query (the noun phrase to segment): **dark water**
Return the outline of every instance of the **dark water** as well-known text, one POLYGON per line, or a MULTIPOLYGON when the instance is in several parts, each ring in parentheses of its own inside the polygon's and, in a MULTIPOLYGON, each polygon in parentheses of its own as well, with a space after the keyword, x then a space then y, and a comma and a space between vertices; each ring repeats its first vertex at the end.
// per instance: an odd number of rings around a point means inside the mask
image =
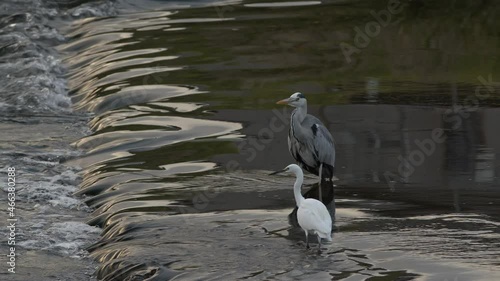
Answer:
MULTIPOLYGON (((87 9, 67 7, 70 12, 94 10, 94 14, 55 17, 53 22, 65 40, 53 46, 54 53, 61 57, 67 94, 72 100, 67 114, 84 121, 86 112, 91 112, 88 136, 73 138, 73 146, 84 154, 67 156, 60 160, 69 169, 82 169, 78 194, 93 211, 87 217, 88 224, 102 228, 101 237, 87 248, 98 263, 97 278, 105 280, 497 280, 500 276, 499 165, 500 138, 495 121, 500 118, 498 77, 498 7, 493 1, 453 3, 430 1, 403 1, 395 13, 386 1, 321 1, 281 2, 246 1, 210 2, 132 1, 95 3, 87 9), (293 207, 292 178, 267 175, 293 162, 286 145, 289 110, 274 103, 299 90, 308 98, 309 112, 323 120, 337 142, 336 193, 337 214, 332 243, 325 246, 321 255, 304 249, 303 232, 289 226, 287 217, 293 207), (373 13, 387 22, 375 25, 373 13), (358 27, 373 36, 357 35, 358 27)), ((317 180, 309 175, 305 189, 317 180)), ((82 121, 69 121, 77 129, 82 121)))

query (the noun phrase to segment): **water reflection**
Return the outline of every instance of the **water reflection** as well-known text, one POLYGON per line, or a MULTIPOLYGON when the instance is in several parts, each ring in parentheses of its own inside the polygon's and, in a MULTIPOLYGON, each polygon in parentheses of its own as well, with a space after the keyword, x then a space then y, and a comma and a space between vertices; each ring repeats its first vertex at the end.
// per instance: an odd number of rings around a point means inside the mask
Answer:
MULTIPOLYGON (((448 30, 458 24, 454 19, 426 21, 413 14, 427 8, 409 9, 400 25, 388 27, 351 65, 347 65, 337 43, 351 39, 352 28, 365 20, 364 15, 382 3, 350 5, 333 2, 304 1, 271 3, 232 3, 221 17, 214 7, 130 14, 114 17, 77 22, 67 30, 73 40, 59 49, 67 53, 73 102, 77 108, 96 113, 90 122, 92 134, 74 143, 76 147, 86 150, 86 154, 70 162, 86 169, 79 194, 88 195, 86 203, 95 208, 88 223, 103 227, 102 240, 91 247, 92 255, 102 263, 97 275, 104 280, 142 279, 175 280, 217 279, 344 280, 409 280, 419 278, 453 278, 454 274, 462 274, 471 280, 485 280, 499 274, 489 272, 499 247, 498 227, 489 215, 496 215, 500 204, 497 155, 500 137, 494 125, 500 111, 493 107, 479 107, 471 113, 453 108, 479 84, 475 74, 469 74, 470 55, 477 47, 461 46, 465 56, 453 54, 453 60, 435 60, 447 56, 447 48, 441 43, 462 41, 456 35, 487 44, 486 54, 475 54, 479 61, 497 51, 484 32, 448 30), (270 178, 267 173, 292 163, 286 144, 288 111, 273 111, 274 101, 286 93, 304 91, 309 102, 309 112, 323 120, 337 141, 337 231, 325 254, 319 257, 303 251, 302 235, 288 225, 287 216, 293 208, 292 178, 270 178), (444 141, 429 143, 436 128, 442 128, 444 141), (272 120, 278 122, 271 136, 261 134, 261 128, 269 128, 272 120), (471 212, 480 223, 463 214, 456 214, 450 221, 449 212, 471 212), (440 26, 431 33, 427 30, 436 23, 440 26), (488 233, 473 228, 488 228, 488 233)), ((477 28, 489 30, 491 23, 471 17, 477 28)), ((316 179, 307 176, 306 188, 310 188, 316 179)), ((482 63, 471 63, 482 71, 488 70, 482 63)), ((496 98, 491 96, 491 105, 497 104, 496 98)))

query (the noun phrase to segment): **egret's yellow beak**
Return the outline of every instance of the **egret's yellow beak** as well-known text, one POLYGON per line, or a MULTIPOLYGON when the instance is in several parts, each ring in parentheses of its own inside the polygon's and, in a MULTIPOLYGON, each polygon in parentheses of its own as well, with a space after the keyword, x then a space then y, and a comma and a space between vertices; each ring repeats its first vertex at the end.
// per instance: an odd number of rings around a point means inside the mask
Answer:
POLYGON ((276 104, 286 104, 284 105, 288 104, 289 100, 289 98, 285 99, 284 99, 277 102, 276 104))

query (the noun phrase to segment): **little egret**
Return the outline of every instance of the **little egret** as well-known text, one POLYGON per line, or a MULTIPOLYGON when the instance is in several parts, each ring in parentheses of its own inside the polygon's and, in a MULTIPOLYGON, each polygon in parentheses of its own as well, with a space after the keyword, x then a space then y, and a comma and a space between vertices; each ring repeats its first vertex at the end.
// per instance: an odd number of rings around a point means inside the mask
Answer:
POLYGON ((290 164, 283 170, 272 173, 272 175, 284 172, 290 172, 296 175, 296 179, 294 186, 294 195, 297 208, 297 218, 299 226, 304 230, 306 238, 306 248, 309 248, 308 233, 312 232, 318 236, 318 253, 321 248, 321 237, 328 241, 332 241, 331 235, 332 225, 332 220, 326 206, 321 201, 311 198, 304 198, 301 193, 301 189, 304 177, 302 170, 297 164, 290 164))
POLYGON ((320 120, 312 115, 307 114, 307 100, 303 94, 298 92, 291 95, 289 98, 278 101, 277 104, 286 104, 296 108, 291 115, 290 128, 288 138, 288 145, 290 153, 300 166, 309 172, 319 176, 319 200, 327 204, 329 200, 333 200, 333 195, 333 191, 328 192, 332 198, 325 200, 322 194, 322 179, 329 180, 333 190, 332 180, 335 163, 335 151, 333 137, 320 120))

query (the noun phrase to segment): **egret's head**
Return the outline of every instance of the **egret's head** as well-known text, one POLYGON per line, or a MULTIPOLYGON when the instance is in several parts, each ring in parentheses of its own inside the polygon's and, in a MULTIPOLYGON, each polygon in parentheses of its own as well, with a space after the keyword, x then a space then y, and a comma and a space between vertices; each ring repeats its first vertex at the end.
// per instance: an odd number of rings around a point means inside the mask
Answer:
POLYGON ((305 97, 302 93, 298 92, 292 94, 289 98, 278 101, 277 104, 285 104, 289 105, 293 107, 301 107, 307 105, 307 101, 305 97))
POLYGON ((301 169, 298 165, 295 164, 291 164, 289 165, 283 169, 282 170, 271 173, 270 175, 273 175, 285 172, 290 172, 296 174, 303 171, 301 169))

